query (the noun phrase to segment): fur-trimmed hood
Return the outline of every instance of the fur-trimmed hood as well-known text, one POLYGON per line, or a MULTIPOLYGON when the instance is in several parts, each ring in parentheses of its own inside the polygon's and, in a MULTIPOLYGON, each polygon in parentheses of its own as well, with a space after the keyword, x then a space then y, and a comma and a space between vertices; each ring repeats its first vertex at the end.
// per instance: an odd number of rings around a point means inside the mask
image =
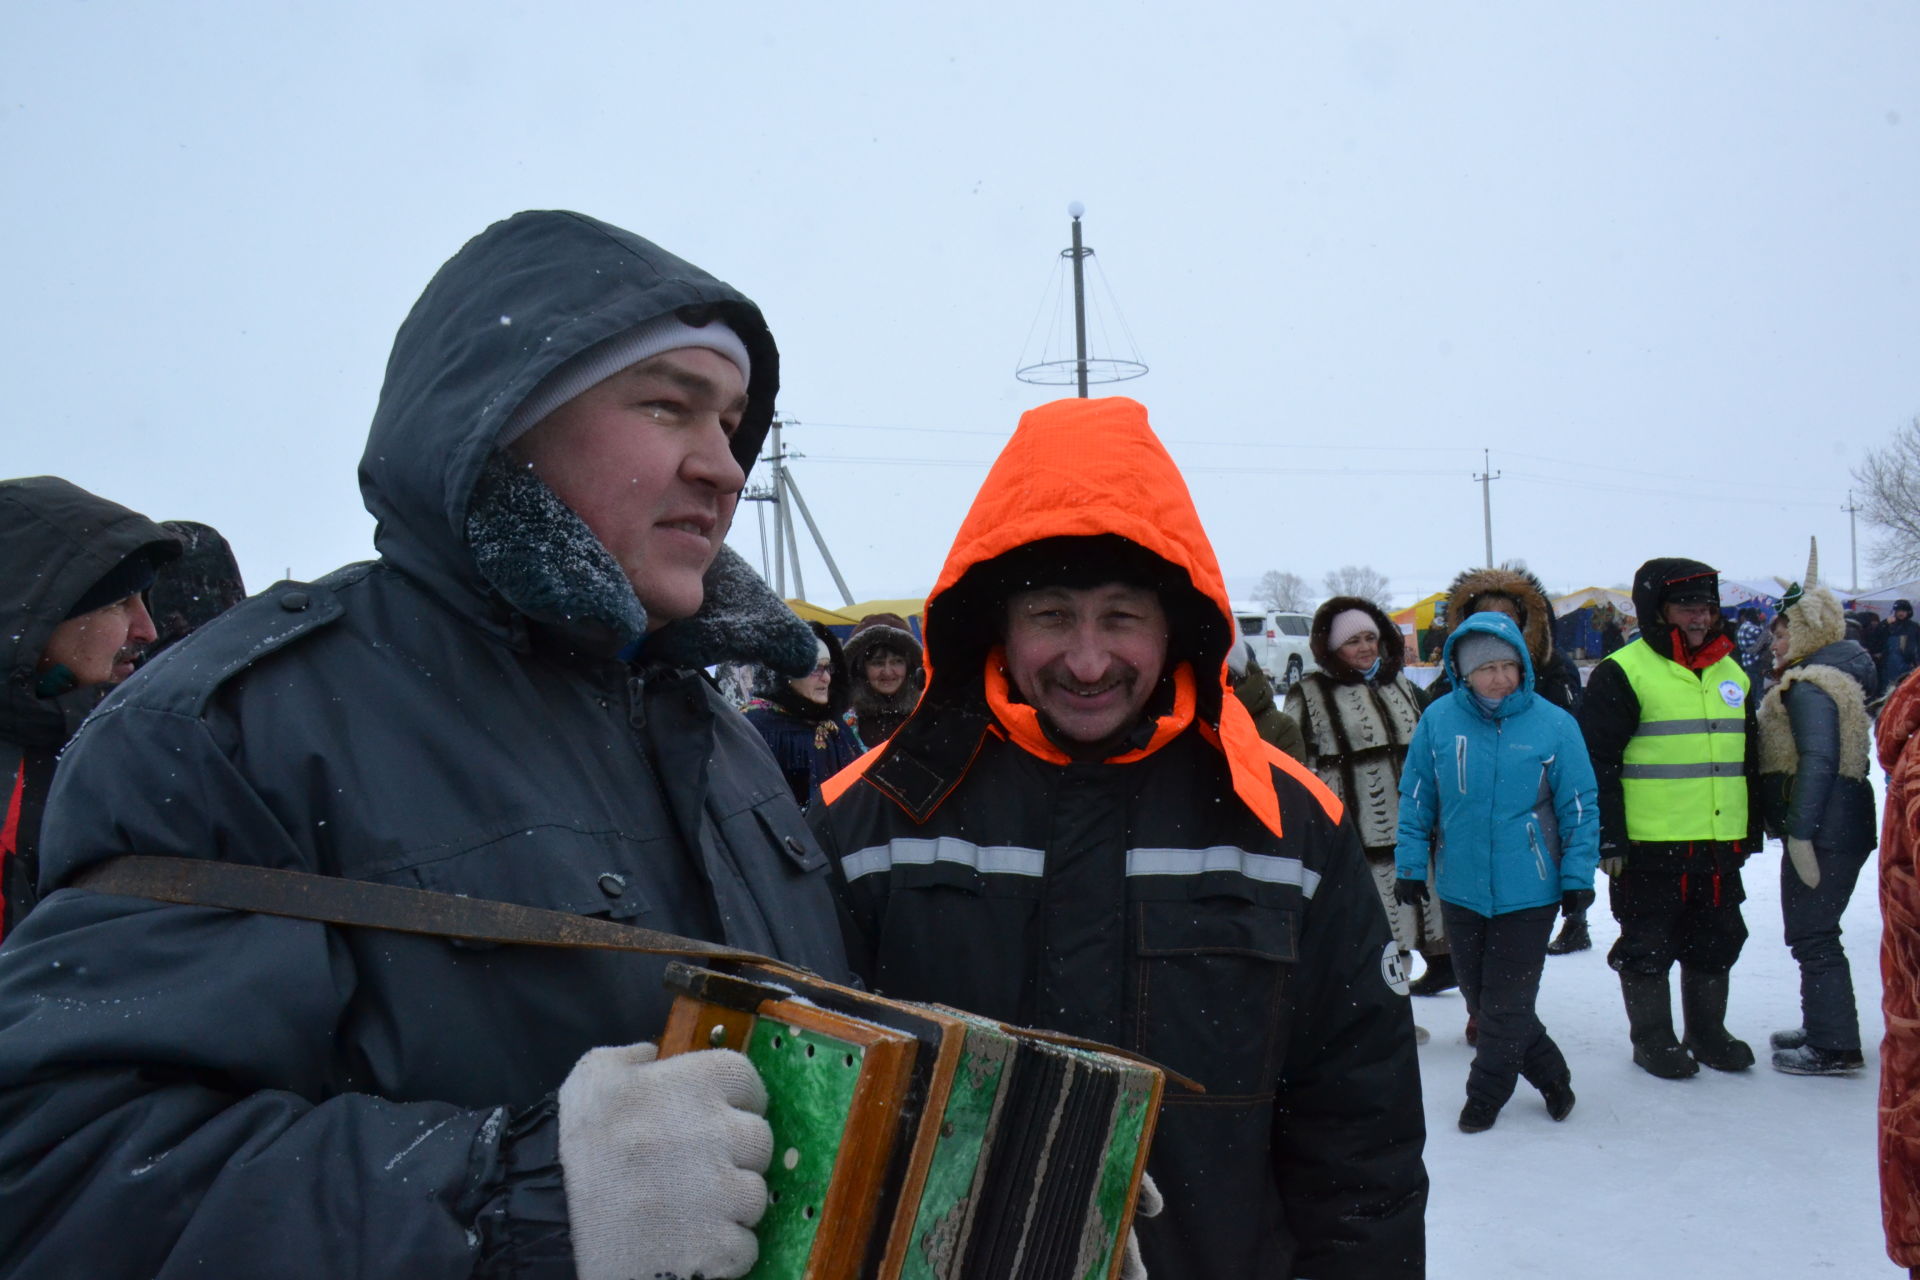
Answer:
POLYGON ((897 651, 905 658, 909 667, 909 680, 917 682, 923 661, 922 646, 914 636, 907 621, 895 614, 869 614, 862 618, 847 641, 845 653, 849 671, 857 677, 863 670, 867 657, 874 648, 883 647, 897 651))
POLYGON ((1357 609, 1369 615, 1375 622, 1380 644, 1380 667, 1375 680, 1376 684, 1390 684, 1400 673, 1405 663, 1405 640, 1399 629, 1374 602, 1355 596, 1336 596, 1323 603, 1315 613, 1310 628, 1310 650, 1320 668, 1329 678, 1341 683, 1357 683, 1363 679, 1363 673, 1355 671, 1342 661, 1328 643, 1333 620, 1343 612, 1357 609))
POLYGON ((1524 567, 1510 562, 1500 566, 1465 570, 1456 577, 1449 588, 1446 621, 1449 629, 1456 628, 1472 611, 1471 606, 1480 598, 1490 594, 1504 596, 1518 605, 1523 615, 1522 630, 1529 656, 1536 671, 1544 670, 1554 655, 1554 616, 1550 599, 1538 577, 1524 567))
POLYGON ((496 445, 503 425, 549 375, 582 351, 687 306, 712 310, 740 337, 752 358, 747 410, 732 442, 735 459, 749 472, 771 419, 779 374, 778 350, 756 305, 720 280, 634 234, 572 212, 544 211, 518 214, 481 232, 439 270, 397 333, 360 472, 363 499, 378 522, 375 541, 383 557, 456 611, 510 643, 523 643, 523 618, 559 632, 583 652, 632 652, 677 666, 704 666, 731 659, 760 661, 798 675, 812 664, 813 636, 734 553, 722 546, 707 576, 707 595, 698 614, 649 632, 646 614, 618 565, 584 523, 524 466, 508 466, 496 445))

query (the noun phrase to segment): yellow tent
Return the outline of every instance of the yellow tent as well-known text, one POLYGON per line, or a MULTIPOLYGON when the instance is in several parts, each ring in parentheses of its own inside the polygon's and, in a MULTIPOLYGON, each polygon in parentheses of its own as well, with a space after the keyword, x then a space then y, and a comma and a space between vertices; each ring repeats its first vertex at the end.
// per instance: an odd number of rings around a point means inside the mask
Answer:
POLYGON ((859 615, 849 616, 845 613, 825 608, 801 599, 790 599, 785 602, 803 620, 822 623, 844 636, 843 628, 848 629, 857 624, 859 615))
POLYGON ((1449 592, 1442 590, 1418 601, 1413 605, 1390 615, 1391 620, 1396 624, 1407 639, 1409 651, 1407 661, 1417 663, 1424 659, 1433 630, 1444 623, 1444 608, 1449 592))

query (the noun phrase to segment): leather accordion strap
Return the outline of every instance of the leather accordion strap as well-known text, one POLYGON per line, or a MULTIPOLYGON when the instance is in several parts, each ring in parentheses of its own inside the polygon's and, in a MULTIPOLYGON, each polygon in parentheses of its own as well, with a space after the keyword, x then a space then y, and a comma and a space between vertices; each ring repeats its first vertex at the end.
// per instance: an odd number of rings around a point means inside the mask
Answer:
MULTIPOLYGON (((86 869, 65 887, 181 905, 204 906, 339 925, 500 944, 593 949, 750 963, 783 972, 818 977, 792 964, 748 951, 607 920, 518 904, 289 870, 193 858, 122 854, 86 869)), ((1059 1044, 1115 1054, 1157 1066, 1173 1082, 1197 1094, 1206 1092, 1198 1083, 1139 1054, 1062 1033, 1025 1029, 1024 1034, 1059 1044)))
POLYGON ((564 948, 584 948, 748 962, 793 972, 792 965, 747 951, 607 920, 518 904, 297 871, 193 858, 122 855, 88 868, 70 882, 72 887, 181 905, 197 905, 327 923, 473 941, 564 948))

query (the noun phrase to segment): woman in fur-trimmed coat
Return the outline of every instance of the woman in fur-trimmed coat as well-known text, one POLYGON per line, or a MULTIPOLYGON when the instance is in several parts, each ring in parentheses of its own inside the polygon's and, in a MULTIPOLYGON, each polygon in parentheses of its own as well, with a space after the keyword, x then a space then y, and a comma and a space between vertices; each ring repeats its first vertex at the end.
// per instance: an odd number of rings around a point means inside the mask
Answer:
POLYGON ((1405 641, 1399 630, 1372 601, 1341 595, 1321 604, 1310 627, 1310 646, 1319 668, 1303 675, 1286 693, 1284 709, 1297 723, 1305 743, 1301 760, 1342 799, 1358 830, 1395 939, 1404 958, 1415 949, 1423 955, 1429 975, 1444 972, 1451 987, 1451 963, 1435 897, 1419 910, 1395 902, 1393 863, 1397 834, 1399 776, 1422 708, 1421 691, 1403 674, 1405 641))
POLYGON ((875 613, 862 618, 848 640, 845 653, 852 690, 852 707, 861 739, 870 749, 889 739, 917 705, 925 683, 921 646, 906 620, 894 613, 875 613))
POLYGON ((1767 833, 1784 841, 1787 854, 1781 866, 1781 904, 1786 940, 1801 968, 1802 1027, 1773 1034, 1773 1066, 1791 1074, 1848 1074, 1864 1065, 1849 965, 1840 941, 1840 920, 1862 868, 1877 843, 1874 797, 1869 779, 1872 729, 1865 705, 1877 682, 1871 656, 1859 643, 1846 639, 1843 608, 1832 592, 1814 583, 1814 566, 1810 566, 1808 586, 1790 590, 1772 628, 1780 677, 1758 710, 1762 811, 1767 833))

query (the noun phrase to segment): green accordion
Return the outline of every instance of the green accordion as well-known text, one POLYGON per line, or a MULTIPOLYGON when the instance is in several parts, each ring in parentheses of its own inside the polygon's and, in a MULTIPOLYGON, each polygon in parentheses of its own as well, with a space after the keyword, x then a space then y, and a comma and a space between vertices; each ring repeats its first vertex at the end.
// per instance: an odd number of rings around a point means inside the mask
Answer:
POLYGON ((1117 1277, 1164 1085, 1164 1072, 1148 1063, 1063 1037, 1017 1028, 948 1008, 890 1000, 781 968, 729 964, 726 971, 670 964, 666 981, 677 997, 659 1047, 662 1055, 723 1046, 745 1053, 766 1082, 774 1147, 767 1175, 769 1206, 757 1230, 760 1253, 751 1280, 1107 1280, 1117 1277))

